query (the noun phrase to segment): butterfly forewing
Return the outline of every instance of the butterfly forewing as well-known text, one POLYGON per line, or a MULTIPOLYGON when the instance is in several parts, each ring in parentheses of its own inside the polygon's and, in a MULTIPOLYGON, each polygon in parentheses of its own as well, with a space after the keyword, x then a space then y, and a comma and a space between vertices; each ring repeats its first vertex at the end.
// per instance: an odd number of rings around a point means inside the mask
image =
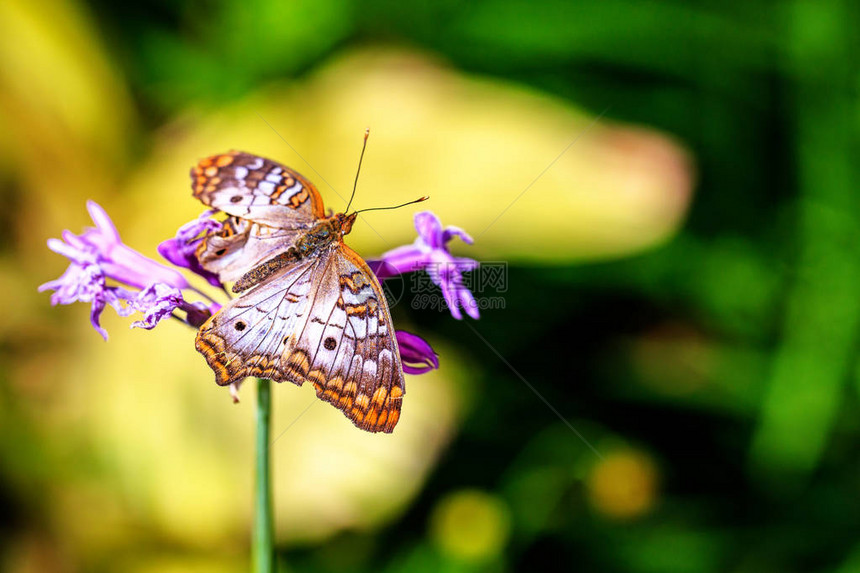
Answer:
POLYGON ((191 171, 193 195, 205 204, 231 215, 262 224, 283 229, 305 228, 324 215, 323 203, 319 194, 313 184, 293 170, 274 161, 243 152, 232 151, 225 154, 212 156, 202 160, 191 171))

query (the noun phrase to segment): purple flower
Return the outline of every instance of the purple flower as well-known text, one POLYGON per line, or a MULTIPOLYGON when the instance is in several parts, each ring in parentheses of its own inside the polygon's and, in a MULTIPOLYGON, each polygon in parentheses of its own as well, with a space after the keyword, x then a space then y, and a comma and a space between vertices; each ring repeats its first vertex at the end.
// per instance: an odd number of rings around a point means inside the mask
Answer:
POLYGON ((60 278, 40 285, 38 291, 54 290, 51 296, 51 305, 70 304, 78 301, 92 304, 91 315, 91 322, 95 330, 107 341, 107 333, 100 325, 100 317, 106 305, 110 304, 121 316, 127 316, 132 311, 123 306, 121 302, 130 300, 134 294, 120 287, 110 287, 106 285, 106 277, 99 265, 95 254, 77 249, 71 245, 57 239, 49 239, 48 244, 50 249, 69 258, 71 264, 60 278))
MULTIPOLYGON (((127 316, 136 310, 144 309, 144 301, 134 306, 140 295, 119 285, 109 285, 106 280, 110 279, 136 289, 144 289, 156 285, 175 290, 190 287, 184 277, 176 271, 146 257, 123 244, 115 227, 106 212, 96 203, 89 201, 87 207, 96 227, 86 229, 82 235, 76 235, 68 231, 62 232, 63 240, 48 239, 48 248, 68 258, 70 262, 69 267, 59 279, 40 285, 39 291, 53 290, 51 301, 53 305, 86 302, 92 304, 91 322, 96 331, 107 340, 107 333, 100 325, 100 316, 107 305, 111 306, 122 316, 127 316)), ((143 322, 161 320, 153 315, 145 318, 143 322)))
POLYGON ((186 321, 193 326, 199 327, 207 319, 211 316, 212 312, 203 302, 196 302, 190 303, 184 300, 181 290, 163 283, 154 283, 139 293, 130 303, 131 308, 144 314, 143 320, 134 322, 131 326, 148 330, 153 329, 162 319, 172 316, 175 310, 183 310, 186 314, 186 321))
POLYGON ((390 278, 399 274, 398 270, 384 260, 380 259, 368 259, 366 262, 371 270, 377 277, 380 282, 384 281, 385 279, 390 278))
POLYGON ((399 330, 395 332, 402 363, 403 371, 409 374, 422 374, 439 368, 439 363, 438 358, 429 343, 417 335, 404 331, 399 330))
POLYGON ((142 312, 144 316, 143 320, 136 321, 130 326, 149 330, 153 329, 163 318, 168 317, 185 302, 179 289, 162 283, 154 283, 139 293, 135 299, 131 302, 131 306, 134 310, 142 312))
POLYGON ((209 218, 218 211, 212 210, 204 212, 201 216, 179 228, 175 237, 162 242, 158 247, 159 253, 172 264, 187 269, 204 278, 213 286, 223 289, 223 285, 216 274, 206 270, 201 266, 196 254, 197 249, 203 238, 221 229, 222 225, 219 221, 209 218))
POLYGON ((116 228, 104 209, 92 201, 87 201, 87 209, 97 228, 87 228, 82 235, 77 236, 66 230, 62 237, 73 247, 97 254, 98 264, 106 276, 124 284, 142 289, 155 282, 161 282, 182 289, 190 285, 180 273, 141 254, 122 243, 116 228))
POLYGON ((474 320, 479 318, 478 308, 473 295, 463 283, 462 273, 478 268, 479 263, 472 259, 451 256, 447 245, 456 235, 469 245, 474 242, 466 232, 457 227, 450 226, 443 229, 439 220, 433 213, 426 211, 415 214, 415 226, 419 235, 412 245, 395 248, 383 254, 381 260, 370 263, 381 280, 399 274, 420 270, 425 270, 436 285, 440 287, 448 307, 453 317, 462 320, 461 306, 474 320))

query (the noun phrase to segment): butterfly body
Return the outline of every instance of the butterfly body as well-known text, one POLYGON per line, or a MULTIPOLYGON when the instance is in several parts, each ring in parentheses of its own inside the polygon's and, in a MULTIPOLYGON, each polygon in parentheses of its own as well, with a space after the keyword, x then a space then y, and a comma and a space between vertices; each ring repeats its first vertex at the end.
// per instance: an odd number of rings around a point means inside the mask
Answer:
POLYGON ((401 362, 388 307, 379 282, 364 261, 342 241, 355 221, 356 213, 325 217, 321 198, 313 185, 299 174, 275 162, 246 153, 234 152, 203 159, 191 172, 194 195, 203 202, 228 214, 221 230, 205 238, 197 252, 202 266, 226 281, 235 281, 233 290, 241 294, 212 316, 199 330, 195 347, 206 359, 220 385, 233 384, 250 375, 302 385, 306 380, 314 384, 318 397, 342 410, 360 429, 391 432, 399 418, 404 385, 401 362))
POLYGON ((350 233, 356 214, 347 215, 339 213, 316 224, 307 233, 300 235, 295 244, 283 252, 255 267, 240 278, 231 289, 235 293, 240 293, 261 282, 285 266, 309 257, 320 256, 324 250, 336 246, 337 241, 342 241, 343 236, 350 233))

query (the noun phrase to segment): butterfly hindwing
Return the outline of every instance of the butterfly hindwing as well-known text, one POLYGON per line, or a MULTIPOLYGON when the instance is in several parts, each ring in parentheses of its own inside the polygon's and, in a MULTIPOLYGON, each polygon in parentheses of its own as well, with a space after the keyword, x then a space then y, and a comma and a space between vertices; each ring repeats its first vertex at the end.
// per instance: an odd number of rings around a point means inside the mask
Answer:
POLYGON ((243 152, 232 151, 224 154, 212 156, 202 160, 191 171, 193 195, 205 204, 231 215, 262 224, 282 229, 303 229, 324 215, 323 202, 314 185, 295 171, 274 161, 243 152))
POLYGON ((216 374, 217 384, 226 385, 253 376, 297 383, 312 382, 319 398, 342 410, 358 427, 373 432, 391 432, 398 420, 405 387, 396 339, 384 294, 376 278, 363 260, 341 242, 315 260, 298 262, 272 276, 223 308, 200 328, 196 345, 216 374))
POLYGON ((244 275, 247 271, 282 252, 294 244, 301 231, 290 229, 281 229, 261 225, 235 217, 229 217, 223 223, 221 230, 204 238, 198 247, 196 256, 203 268, 218 275, 223 282, 232 282, 244 275))
MULTIPOLYGON (((216 381, 220 386, 239 381, 248 376, 254 376, 282 381, 288 379, 284 373, 287 365, 280 360, 291 343, 290 336, 303 322, 308 311, 315 272, 319 264, 319 260, 305 260, 284 269, 257 287, 228 303, 202 325, 197 334, 195 347, 203 354, 216 376, 216 381)), ((290 379, 300 385, 302 381, 290 379)))
POLYGON ((338 243, 328 256, 320 290, 308 315, 307 323, 297 337, 293 350, 307 358, 308 370, 305 377, 313 383, 318 397, 340 409, 360 428, 373 432, 391 432, 399 418, 402 399, 405 389, 399 352, 387 303, 379 282, 363 260, 343 243, 338 243))

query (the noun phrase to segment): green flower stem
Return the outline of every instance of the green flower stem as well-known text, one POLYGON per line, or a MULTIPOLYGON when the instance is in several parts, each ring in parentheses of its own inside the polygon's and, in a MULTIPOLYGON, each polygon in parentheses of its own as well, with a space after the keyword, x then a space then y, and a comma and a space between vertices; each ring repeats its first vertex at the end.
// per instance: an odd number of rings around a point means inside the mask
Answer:
POLYGON ((256 459, 255 492, 255 514, 252 549, 253 567, 254 573, 272 573, 274 569, 272 498, 270 458, 271 380, 259 379, 256 420, 256 459))

